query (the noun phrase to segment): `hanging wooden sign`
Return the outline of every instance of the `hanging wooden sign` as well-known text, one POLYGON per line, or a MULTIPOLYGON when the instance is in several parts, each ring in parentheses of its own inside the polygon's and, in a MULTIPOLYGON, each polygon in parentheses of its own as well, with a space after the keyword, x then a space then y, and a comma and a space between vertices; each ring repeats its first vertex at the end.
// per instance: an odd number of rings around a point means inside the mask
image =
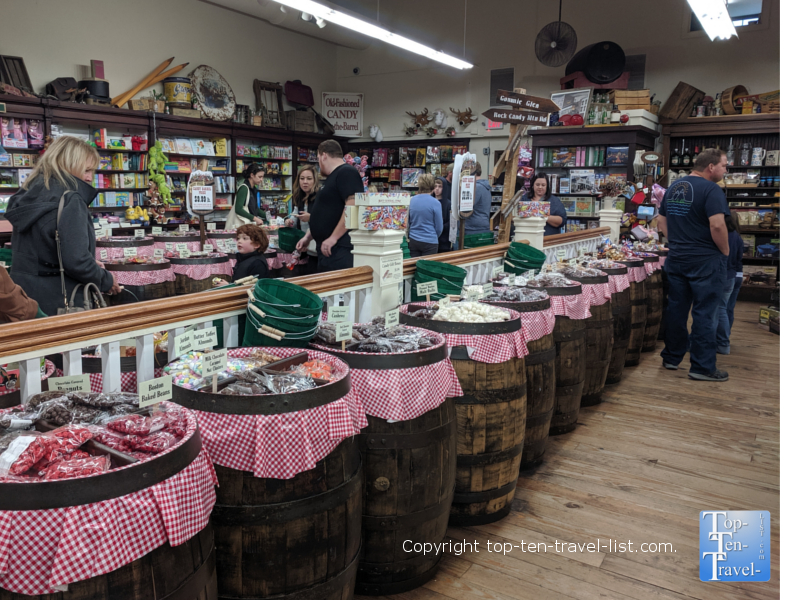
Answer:
POLYGON ((534 112, 518 110, 500 109, 490 109, 481 114, 485 117, 493 121, 497 121, 505 123, 529 125, 543 124, 547 124, 549 119, 548 113, 540 112, 534 112))
POLYGON ((498 90, 496 100, 497 104, 506 104, 514 107, 537 111, 549 112, 557 112, 561 109, 550 99, 539 97, 503 90, 498 90))

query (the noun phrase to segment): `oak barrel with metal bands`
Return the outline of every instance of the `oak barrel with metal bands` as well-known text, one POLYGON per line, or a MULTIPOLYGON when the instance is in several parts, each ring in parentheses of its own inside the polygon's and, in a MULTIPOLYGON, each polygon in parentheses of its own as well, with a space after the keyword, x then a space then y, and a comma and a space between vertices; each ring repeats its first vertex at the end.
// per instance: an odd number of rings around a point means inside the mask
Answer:
MULTIPOLYGON (((612 350, 614 329, 611 302, 607 301, 603 304, 590 307, 591 317, 585 320, 586 364, 584 386, 581 398, 581 406, 592 406, 600 403, 610 363, 612 350)), ((585 285, 607 284, 609 280, 607 274, 599 276, 587 277, 569 277, 573 280, 585 285)))
MULTIPOLYGON (((663 305, 664 299, 662 273, 660 268, 649 275, 645 281, 645 286, 647 299, 646 308, 646 321, 642 348, 642 352, 654 352, 663 316, 663 305)), ((659 256, 653 257, 644 257, 645 262, 659 262, 659 256)))
MULTIPOLYGON (((554 411, 548 435, 560 435, 576 429, 585 379, 586 360, 585 327, 585 319, 573 319, 557 314, 553 335, 556 352, 555 365, 556 386, 555 393, 554 411)), ((562 296, 581 295, 583 286, 578 285, 570 287, 546 287, 546 291, 552 296, 562 296)))
MULTIPOLYGON (((176 296, 176 281, 165 281, 165 282, 141 285, 134 285, 123 283, 124 289, 121 293, 109 296, 110 304, 114 306, 176 296)), ((135 263, 123 264, 105 263, 105 269, 110 272, 138 272, 169 271, 172 267, 170 260, 163 263, 149 264, 139 264, 135 263)))
MULTIPOLYGON (((526 389, 524 359, 516 358, 500 363, 482 363, 471 360, 464 345, 451 348, 450 358, 465 395, 455 398, 457 422, 457 459, 455 491, 449 521, 450 525, 474 525, 490 523, 502 519, 510 512, 519 471, 525 433, 526 389)), ((420 319, 401 312, 400 323, 421 327, 440 333, 451 333, 467 335, 494 335, 517 332, 521 329, 520 317, 501 322, 493 323, 461 323, 420 319)))
MULTIPOLYGON (((217 588, 213 529, 210 524, 180 546, 172 547, 167 543, 126 565, 109 573, 68 584, 68 591, 34 596, 14 593, 0 588, 0 600, 95 600, 99 598, 135 598, 134 590, 147 590, 146 597, 153 600, 205 600, 217 598, 217 588)), ((196 428, 194 433, 173 449, 148 461, 90 477, 31 483, 0 483, 0 511, 29 511, 65 508, 99 502, 131 494, 169 479, 189 466, 197 457, 201 449, 200 431, 196 428)))
MULTIPOLYGON (((647 298, 644 280, 640 282, 631 281, 630 286, 631 321, 631 333, 626 354, 625 367, 635 366, 639 364, 641 350, 644 338, 647 310, 647 298)), ((621 262, 630 268, 643 267, 645 262, 641 259, 626 260, 621 262)))
MULTIPOLYGON (((384 595, 402 593, 421 586, 435 576, 443 554, 418 552, 413 549, 416 543, 440 544, 445 536, 454 492, 456 468, 456 410, 453 398, 447 398, 444 403, 411 420, 393 422, 367 413, 368 425, 357 437, 364 469, 362 532, 362 551, 356 578, 355 593, 363 595, 384 595)), ((400 354, 370 354, 324 350, 348 363, 351 368, 373 371, 419 368, 448 360, 447 347, 445 343, 428 349, 400 354)), ((435 383, 431 381, 422 385, 429 389, 435 383)))
MULTIPOLYGON (((196 280, 186 275, 175 273, 175 292, 180 295, 205 291, 212 288, 214 278, 219 278, 229 282, 232 278, 227 275, 215 275, 213 274, 206 278, 200 280, 196 280)), ((230 262, 226 253, 219 256, 198 257, 182 258, 171 258, 170 261, 173 265, 184 265, 197 266, 209 264, 220 264, 230 262)))
MULTIPOLYGON (((552 332, 539 339, 526 342, 529 353, 525 358, 527 397, 525 438, 520 469, 524 470, 534 468, 542 462, 545 450, 555 403, 556 377, 555 371, 556 351, 553 335, 552 332)), ((486 302, 492 305, 511 309, 521 313, 545 311, 551 307, 550 298, 535 302, 486 302)))
MULTIPOLYGON (((215 464, 218 479, 217 500, 211 519, 216 539, 219 594, 220 600, 237 599, 315 600, 332 598, 350 600, 353 596, 361 542, 361 533, 363 472, 357 440, 353 437, 346 439, 311 469, 297 474, 291 479, 257 478, 251 473, 215 464)), ((316 388, 288 394, 233 396, 195 391, 173 385, 173 401, 191 409, 224 414, 253 415, 276 415, 327 405, 345 396, 351 388, 349 371, 344 378, 316 388)))
MULTIPOLYGON (((613 340, 610 361, 605 383, 610 384, 618 383, 621 379, 625 364, 627 351, 631 332, 631 318, 630 287, 618 292, 612 292, 611 307, 613 326, 613 340)), ((628 267, 622 265, 618 267, 601 268, 607 275, 624 275, 627 279, 628 267)))

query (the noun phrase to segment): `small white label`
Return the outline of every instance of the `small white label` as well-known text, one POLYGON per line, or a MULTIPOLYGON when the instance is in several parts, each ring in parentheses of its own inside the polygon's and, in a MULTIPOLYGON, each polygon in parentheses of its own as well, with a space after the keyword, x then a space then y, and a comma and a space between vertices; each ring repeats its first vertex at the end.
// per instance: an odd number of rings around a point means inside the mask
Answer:
POLYGON ((100 255, 100 260, 102 261, 106 261, 108 258, 108 253, 106 249, 101 249, 99 253, 100 255))
POLYGON ((379 262, 380 268, 380 283, 381 287, 392 284, 400 284, 403 279, 403 260, 402 256, 399 252, 397 256, 387 257, 381 257, 379 262))
POLYGON ((123 251, 123 255, 125 258, 129 258, 136 257, 137 255, 137 250, 134 246, 133 248, 124 248, 123 251))
POLYGON ((438 293, 438 283, 435 281, 429 282, 417 283, 417 296, 426 296, 431 294, 438 293))
POLYGON ((492 278, 496 277, 503 272, 503 267, 502 265, 500 266, 494 267, 492 271, 492 278))
POLYGON ((97 220, 100 227, 101 228, 105 228, 108 224, 109 222, 107 218, 101 218, 97 220))
POLYGON ((197 211, 209 211, 213 210, 214 195, 213 194, 213 186, 194 186, 191 191, 190 201, 192 210, 197 211))
POLYGON ((215 250, 212 244, 204 244, 203 247, 203 252, 214 252, 215 250))
POLYGON ((145 233, 144 229, 138 228, 134 233, 135 238, 143 238, 145 237, 145 233))
POLYGON ((352 330, 353 322, 342 322, 340 323, 336 323, 336 336, 335 341, 346 341, 352 339, 352 330))
POLYGON ((179 258, 183 259, 191 257, 190 256, 190 251, 188 250, 183 249, 178 251, 179 253, 179 258))
POLYGON ((571 258, 569 261, 569 265, 572 266, 577 266, 578 262, 578 259, 576 258, 571 258))
POLYGON ((483 284, 483 295, 484 299, 487 296, 491 295, 493 291, 493 284, 491 282, 483 284))
POLYGON ((163 233, 163 228, 159 226, 153 226, 151 230, 151 233, 155 235, 163 233))
POLYGON ((558 261, 563 261, 566 257, 566 251, 562 249, 556 252, 556 254, 558 261))
POLYGON ((444 297, 439 300, 438 299, 438 303, 439 307, 443 307, 449 305, 451 301, 449 296, 445 295, 444 297))
POLYGON ((206 328, 207 329, 196 330, 193 332, 193 350, 208 350, 217 345, 217 331, 216 327, 206 328))
POLYGON ((217 351, 209 352, 203 355, 202 363, 203 375, 205 377, 222 372, 227 368, 227 349, 223 348, 217 351))
POLYGON ((194 331, 189 331, 179 335, 175 339, 175 349, 176 357, 184 355, 190 352, 194 349, 194 331))
POLYGON ((179 227, 179 231, 189 231, 190 226, 188 225, 190 224, 180 224, 179 227))
POLYGON ((399 324, 399 309, 393 309, 385 313, 385 327, 388 329, 393 327, 399 324))
POLYGON ((349 319, 350 311, 349 307, 343 306, 334 306, 329 309, 328 314, 328 321, 333 323, 337 323, 346 321, 349 319))
POLYGON ((158 260, 163 259, 164 251, 165 250, 159 249, 155 249, 154 252, 154 258, 158 260))
POLYGON ((176 244, 175 248, 179 251, 184 250, 188 250, 188 243, 184 243, 186 242, 182 243, 176 243, 176 244))
POLYGON ((82 374, 82 375, 58 377, 51 377, 47 379, 48 390, 52 391, 73 392, 83 391, 84 392, 91 392, 90 382, 90 378, 89 374, 82 374))
POLYGON ((216 223, 206 223, 206 230, 209 231, 215 231, 216 229, 216 223))
POLYGON ((269 225, 272 227, 278 227, 278 219, 274 218, 271 218, 269 221, 269 225))
POLYGON ((268 242, 269 246, 276 248, 279 248, 279 237, 277 236, 268 236, 268 242))
POLYGON ((470 289, 467 289, 466 299, 469 301, 475 301, 480 299, 483 297, 483 293, 482 289, 476 289, 471 287, 470 289))
POLYGON ((175 246, 173 242, 166 242, 165 245, 165 247, 167 251, 171 251, 175 249, 175 246))
POLYGON ((139 407, 145 407, 164 401, 172 400, 172 378, 169 374, 165 376, 142 382, 138 384, 139 400, 139 407))

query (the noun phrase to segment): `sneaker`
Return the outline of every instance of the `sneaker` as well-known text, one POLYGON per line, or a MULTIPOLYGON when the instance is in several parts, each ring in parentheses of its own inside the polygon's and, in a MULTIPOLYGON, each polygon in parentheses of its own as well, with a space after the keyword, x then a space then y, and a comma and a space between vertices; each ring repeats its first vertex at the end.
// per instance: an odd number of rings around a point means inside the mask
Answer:
POLYGON ((677 370, 679 369, 678 365, 670 364, 664 361, 662 361, 662 366, 667 369, 670 370, 677 370))
POLYGON ((690 379, 705 381, 723 382, 728 380, 728 373, 720 370, 716 370, 715 372, 707 374, 695 373, 690 371, 688 375, 690 379))
POLYGON ((717 354, 726 355, 730 355, 730 346, 725 347, 721 346, 718 346, 717 350, 717 354))

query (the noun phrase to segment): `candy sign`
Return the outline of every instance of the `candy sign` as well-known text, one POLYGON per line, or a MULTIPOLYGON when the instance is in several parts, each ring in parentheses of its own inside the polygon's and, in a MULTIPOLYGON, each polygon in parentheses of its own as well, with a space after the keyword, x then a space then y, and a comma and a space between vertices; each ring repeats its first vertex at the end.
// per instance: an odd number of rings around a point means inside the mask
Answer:
POLYGON ((335 135, 346 137, 362 137, 364 105, 364 95, 359 93, 323 92, 322 97, 323 115, 332 125, 335 131, 335 135))

